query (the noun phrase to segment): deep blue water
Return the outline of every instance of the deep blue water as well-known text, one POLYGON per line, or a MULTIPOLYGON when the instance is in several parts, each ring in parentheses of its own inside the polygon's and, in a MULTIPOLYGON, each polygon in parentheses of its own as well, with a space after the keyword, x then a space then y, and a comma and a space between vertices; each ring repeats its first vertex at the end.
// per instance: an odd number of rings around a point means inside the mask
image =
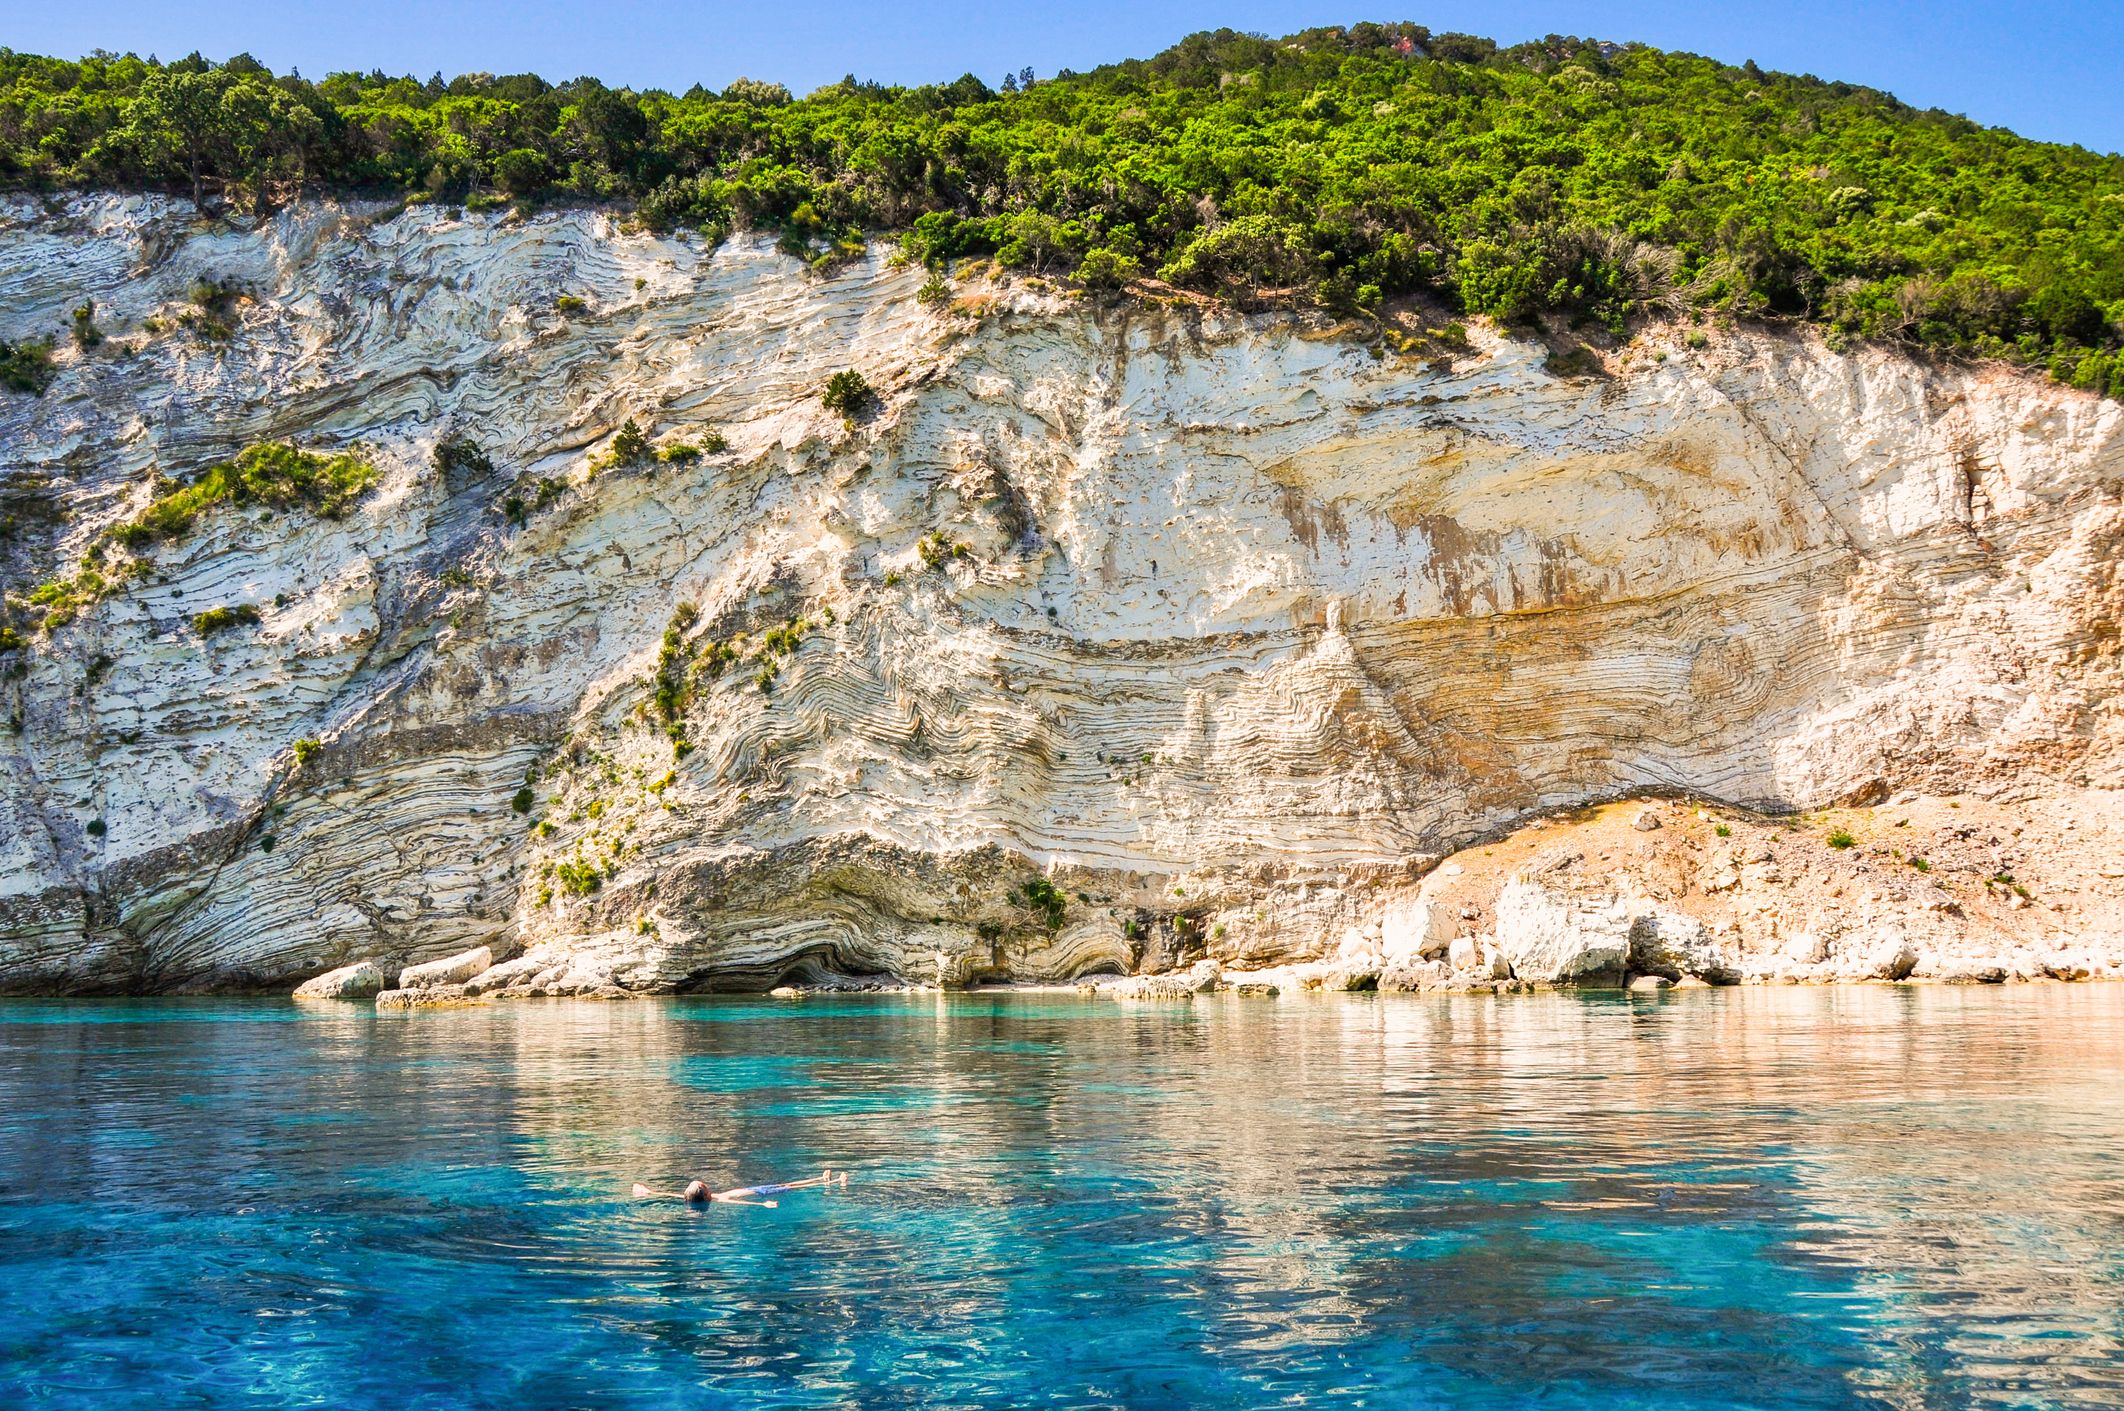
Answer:
POLYGON ((1736 990, 1629 999, 1349 997, 1130 1005, 1037 995, 519 1004, 419 1015, 262 1002, 0 1003, 0 1407, 658 1407, 1263 1406, 1710 1408, 2124 1406, 2124 985, 2005 989, 1736 990), (633 1203, 630 1182, 738 1184, 802 1174, 828 1161, 855 1171, 847 1193, 791 1195, 776 1209, 633 1203))

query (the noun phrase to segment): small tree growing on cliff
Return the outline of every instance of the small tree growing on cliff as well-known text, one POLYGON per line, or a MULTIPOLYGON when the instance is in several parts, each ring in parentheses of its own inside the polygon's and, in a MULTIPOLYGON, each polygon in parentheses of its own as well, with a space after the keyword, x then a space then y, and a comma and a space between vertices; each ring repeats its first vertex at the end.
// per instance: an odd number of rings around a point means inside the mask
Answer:
POLYGON ((612 444, 612 461, 619 465, 637 465, 647 461, 653 456, 653 449, 633 418, 628 418, 615 434, 612 444))
POLYGON ((851 370, 843 370, 832 375, 825 384, 821 396, 823 405, 829 410, 840 414, 846 423, 853 424, 876 402, 876 393, 861 373, 851 370))

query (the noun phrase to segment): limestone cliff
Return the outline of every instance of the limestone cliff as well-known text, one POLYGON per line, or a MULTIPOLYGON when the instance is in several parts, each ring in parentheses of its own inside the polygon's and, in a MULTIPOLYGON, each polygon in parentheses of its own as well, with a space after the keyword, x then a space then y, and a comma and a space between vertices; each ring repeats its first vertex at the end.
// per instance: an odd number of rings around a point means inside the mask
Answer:
MULTIPOLYGON (((87 297, 105 340, 63 350, 44 396, 0 395, 5 578, 19 598, 168 486, 256 441, 364 448, 381 481, 343 518, 220 506, 96 604, 0 662, 0 989, 73 991, 278 984, 364 957, 395 968, 483 944, 633 990, 874 974, 945 983, 1316 960, 1386 936, 1440 857, 1565 807, 1647 793, 1778 814, 1917 791, 1990 800, 2064 799, 2107 820, 2124 780, 2117 559, 2124 532, 2124 422, 2119 406, 1993 369, 1932 367, 1771 333, 1647 332, 1596 369, 1478 327, 1465 344, 1385 355, 1346 328, 967 282, 954 308, 917 301, 924 274, 872 256, 822 276, 744 239, 710 251, 578 210, 520 218, 307 202, 248 228, 154 198, 89 197, 0 208, 0 337, 58 330, 87 297), (703 447, 697 459, 612 464, 610 438, 629 417, 656 443, 703 447), (878 396, 847 422, 819 399, 834 372, 859 371, 878 396), (259 620, 202 636, 197 613, 247 604, 259 620), (216 329, 189 302, 202 282, 224 290, 216 329), (437 445, 455 437, 484 453, 438 469, 437 445)), ((2072 943, 2115 958, 2118 908, 2093 860, 2072 943)), ((1877 936, 1814 944, 1813 974, 1871 973, 1877 936)), ((1954 918, 1912 898, 1944 967, 1964 946, 1954 918)), ((1739 921, 1723 942, 1742 971, 1769 949, 1739 921)), ((1675 904, 1720 894, 1683 877, 1675 904)))

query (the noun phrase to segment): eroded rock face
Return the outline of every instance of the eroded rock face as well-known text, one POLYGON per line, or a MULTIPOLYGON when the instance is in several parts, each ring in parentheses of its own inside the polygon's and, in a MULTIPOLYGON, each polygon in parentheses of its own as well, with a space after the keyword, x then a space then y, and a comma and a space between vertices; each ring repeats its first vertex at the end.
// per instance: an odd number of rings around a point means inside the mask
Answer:
MULTIPOLYGON (((1630 925, 1628 959, 1630 971, 1676 981, 1690 976, 1712 984, 1730 984, 1741 978, 1741 970, 1723 953, 1703 922, 1685 914, 1655 909, 1633 917, 1630 925)), ((1643 831, 1642 815, 1636 826, 1643 831)))
MULTIPOLYGON (((308 203, 242 230, 153 198, 80 198, 55 215, 22 198, 0 207, 0 337, 55 327, 87 296, 110 336, 37 399, 0 398, 0 494, 18 521, 0 567, 17 591, 73 563, 98 529, 144 504, 156 475, 180 478, 254 440, 368 444, 383 484, 343 520, 217 511, 123 591, 12 660, 0 734, 0 988, 53 990, 285 985, 352 954, 395 968, 481 946, 543 962, 503 987, 624 993, 862 975, 944 983, 1302 964, 1462 974, 1452 944, 1493 921, 1433 909, 1423 874, 1439 857, 1552 809, 1656 788, 1778 809, 1878 802, 1897 788, 2098 792, 2124 785, 2117 698, 2124 457, 2117 406, 1996 371, 1936 369, 1772 335, 1737 334, 1699 352, 1654 331, 1598 380, 1550 376, 1542 349, 1485 334, 1448 364, 1372 355, 1333 330, 966 285, 984 317, 930 311, 912 298, 924 275, 863 259, 824 279, 743 240, 710 253, 578 211, 518 219, 308 203), (176 313, 201 276, 247 287, 226 344, 144 324, 176 313), (728 448, 682 462, 588 468, 629 416, 657 440, 728 448), (855 368, 881 400, 852 428, 818 404, 823 381, 855 368), (201 639, 191 616, 235 602, 258 608, 257 627, 201 639), (436 468, 446 436, 472 437, 494 469, 436 468)), ((1776 865, 1702 850, 1679 888, 1721 906, 1777 888, 1776 865)), ((1856 938, 1803 963, 1736 945, 1743 971, 1871 969, 1856 938)), ((1697 844, 1672 822, 1636 836, 1678 858, 1697 844)))

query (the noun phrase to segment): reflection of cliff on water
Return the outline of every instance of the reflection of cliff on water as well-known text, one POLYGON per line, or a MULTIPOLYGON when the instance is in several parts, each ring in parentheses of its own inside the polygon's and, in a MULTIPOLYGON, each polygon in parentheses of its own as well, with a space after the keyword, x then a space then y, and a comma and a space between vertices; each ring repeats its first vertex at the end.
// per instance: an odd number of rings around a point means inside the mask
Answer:
MULTIPOLYGON (((1653 999, 1356 997, 1129 1006, 1044 995, 520 1005, 399 1016, 238 1006, 21 1006, 0 1012, 0 1130, 9 1192, 92 1188, 143 1219, 353 1210, 383 1217, 354 1235, 381 1261, 361 1297, 388 1302, 468 1264, 512 1290, 517 1318, 561 1310, 603 1357, 801 1398, 947 1386, 956 1400, 1217 1395, 1252 1403, 1339 1386, 1525 1396, 1543 1389, 1774 1388, 1781 1405, 1946 1406, 2001 1387, 2046 1401, 2124 1392, 2123 1270, 2124 992, 2031 986, 2015 990, 1743 989, 1653 999), (779 1212, 632 1206, 614 1198, 634 1179, 768 1180, 831 1162, 856 1171, 848 1196, 794 1198, 779 1212)), ((325 1309, 329 1291, 281 1280, 282 1301, 325 1309)), ((233 1273, 205 1285, 240 1303, 248 1285, 233 1273)))

